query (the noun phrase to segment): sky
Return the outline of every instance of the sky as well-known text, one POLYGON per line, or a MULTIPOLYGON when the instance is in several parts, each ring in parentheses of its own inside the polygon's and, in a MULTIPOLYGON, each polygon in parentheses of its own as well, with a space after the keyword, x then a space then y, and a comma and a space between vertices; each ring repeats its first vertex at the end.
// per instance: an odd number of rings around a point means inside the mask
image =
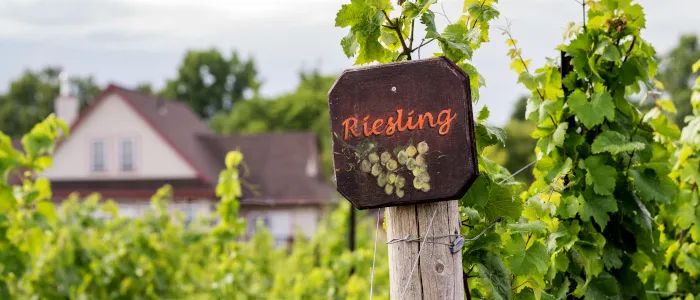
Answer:
MULTIPOLYGON (((299 71, 317 68, 327 74, 339 74, 342 70, 353 67, 353 60, 346 57, 338 43, 348 30, 334 27, 335 14, 342 4, 350 0, 258 0, 254 1, 228 0, 187 1, 174 0, 0 0, 0 92, 6 91, 9 83, 27 69, 39 69, 47 65, 60 66, 71 75, 93 75, 99 84, 116 83, 131 87, 147 81, 157 88, 162 87, 167 79, 175 76, 178 65, 187 49, 206 49, 214 47, 226 54, 234 50, 255 60, 263 83, 261 93, 270 97, 292 90, 297 85, 299 71)), ((532 58, 534 67, 543 64, 546 57, 557 57, 556 46, 562 42, 562 34, 569 22, 581 20, 581 7, 575 0, 500 0, 498 7, 502 15, 493 25, 490 42, 476 52, 473 62, 485 79, 487 85, 482 88, 479 106, 486 105, 491 111, 491 124, 503 125, 508 119, 516 99, 526 91, 517 84, 515 74, 510 70, 505 41, 497 28, 510 23, 513 35, 518 40, 526 58, 532 58)), ((647 28, 642 35, 661 53, 666 53, 676 44, 681 34, 692 33, 700 34, 700 0, 641 0, 647 15, 647 28)), ((448 17, 437 16, 438 27, 459 17, 462 1, 445 0, 432 7, 448 17)), ((428 47, 421 51, 422 57, 428 57, 438 48, 428 47)))

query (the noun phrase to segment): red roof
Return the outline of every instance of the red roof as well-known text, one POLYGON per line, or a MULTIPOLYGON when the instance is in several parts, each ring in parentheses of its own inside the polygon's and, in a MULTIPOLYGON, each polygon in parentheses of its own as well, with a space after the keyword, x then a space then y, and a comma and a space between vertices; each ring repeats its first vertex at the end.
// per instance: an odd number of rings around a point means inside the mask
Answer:
POLYGON ((327 183, 317 174, 307 174, 307 168, 312 168, 311 173, 320 173, 316 137, 311 133, 278 133, 255 135, 242 135, 220 136, 213 133, 204 122, 183 103, 123 88, 112 84, 97 97, 88 108, 83 111, 71 127, 71 131, 75 131, 83 121, 108 95, 117 94, 165 140, 187 164, 197 172, 197 179, 187 180, 166 178, 154 180, 73 180, 67 181, 53 180, 52 185, 57 196, 64 196, 74 191, 84 194, 95 192, 101 193, 104 197, 127 198, 138 198, 150 196, 157 188, 167 183, 173 185, 175 197, 198 198, 213 198, 219 172, 224 168, 224 158, 228 151, 240 149, 244 156, 244 168, 243 172, 244 192, 242 203, 259 204, 320 204, 330 201, 332 193, 327 183))

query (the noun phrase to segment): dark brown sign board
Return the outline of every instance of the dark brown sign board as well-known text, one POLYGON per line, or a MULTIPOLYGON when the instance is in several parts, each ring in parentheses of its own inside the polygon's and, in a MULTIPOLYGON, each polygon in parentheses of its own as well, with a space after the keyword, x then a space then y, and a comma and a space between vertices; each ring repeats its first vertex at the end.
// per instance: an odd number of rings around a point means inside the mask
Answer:
POLYGON ((334 167, 338 191, 359 209, 393 206, 460 199, 478 175, 469 79, 457 66, 446 58, 436 58, 380 65, 347 70, 338 79, 329 93, 334 167))

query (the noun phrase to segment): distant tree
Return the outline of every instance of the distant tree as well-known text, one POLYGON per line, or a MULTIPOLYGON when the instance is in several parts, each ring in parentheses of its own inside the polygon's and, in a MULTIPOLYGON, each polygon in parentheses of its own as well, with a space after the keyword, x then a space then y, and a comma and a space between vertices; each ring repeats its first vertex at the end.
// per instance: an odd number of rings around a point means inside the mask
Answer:
POLYGON ((135 90, 145 93, 150 94, 154 94, 154 90, 150 82, 142 82, 140 83, 139 83, 135 86, 135 90))
POLYGON ((102 90, 100 86, 95 83, 94 78, 90 75, 84 77, 73 77, 69 79, 73 88, 74 95, 78 98, 81 108, 89 104, 100 92, 102 90))
MULTIPOLYGON (((27 132, 37 123, 53 112, 53 104, 59 92, 59 82, 58 77, 61 71, 59 67, 48 66, 39 71, 26 70, 20 77, 10 83, 6 94, 0 96, 0 130, 13 137, 18 137, 27 132)), ((86 77, 74 77, 70 78, 73 93, 79 98, 81 105, 84 105, 98 93, 100 89, 94 82, 92 76, 86 77)))
POLYGON ((229 111, 235 103, 257 93, 260 83, 257 78, 257 72, 253 59, 242 60, 237 53, 233 52, 229 58, 224 57, 216 48, 202 51, 196 50, 188 51, 179 67, 176 78, 169 80, 160 95, 185 102, 198 114, 206 119, 221 111, 229 111))
MULTIPOLYGON (((527 101, 527 97, 520 97, 515 104, 513 113, 511 114, 511 118, 504 127, 505 135, 505 146, 500 144, 493 146, 488 149, 488 157, 492 159, 505 167, 512 173, 514 173, 527 165, 535 159, 534 152, 536 141, 531 135, 535 128, 532 122, 525 120, 527 101)), ((514 177, 520 181, 528 184, 533 181, 532 171, 524 169, 514 177)))
POLYGON ((661 58, 660 69, 658 76, 659 79, 664 85, 675 105, 677 110, 675 120, 678 125, 684 125, 683 121, 686 116, 691 114, 690 96, 692 91, 691 87, 693 83, 693 75, 691 72, 691 67, 700 57, 700 48, 697 35, 693 34, 681 36, 678 45, 667 54, 661 58))
POLYGON ((516 102, 513 112, 511 114, 511 120, 517 120, 524 121, 527 107, 527 97, 521 96, 516 102))
POLYGON ((215 131, 226 134, 233 133, 253 133, 295 131, 310 131, 315 133, 319 138, 321 150, 321 158, 328 172, 330 168, 330 148, 331 144, 330 135, 330 126, 327 102, 327 92, 335 80, 335 76, 326 76, 315 70, 300 73, 300 83, 294 91, 274 98, 266 98, 256 97, 252 99, 238 102, 231 112, 218 114, 212 118, 211 125, 215 131))

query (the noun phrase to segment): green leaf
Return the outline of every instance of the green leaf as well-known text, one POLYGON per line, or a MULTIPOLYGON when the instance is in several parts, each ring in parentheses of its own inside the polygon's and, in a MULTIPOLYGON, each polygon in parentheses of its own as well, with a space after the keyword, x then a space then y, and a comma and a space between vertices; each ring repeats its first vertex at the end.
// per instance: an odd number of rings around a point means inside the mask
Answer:
POLYGON ((446 26, 443 32, 438 39, 441 49, 447 58, 455 62, 459 62, 466 59, 471 59, 473 50, 470 44, 470 39, 468 33, 469 31, 467 27, 464 23, 458 22, 446 26))
POLYGON ((603 229, 605 228, 609 220, 608 213, 616 212, 618 208, 615 198, 611 196, 601 196, 587 190, 582 198, 579 199, 580 205, 579 212, 583 220, 590 220, 591 217, 603 229))
POLYGON ((493 253, 484 251, 483 255, 480 255, 477 263, 478 265, 479 275, 490 284, 493 290, 499 297, 495 299, 511 299, 511 284, 510 275, 507 269, 504 265, 499 256, 493 254, 493 253))
POLYGON ((606 39, 601 42, 596 49, 595 54, 600 55, 604 60, 609 61, 616 61, 620 60, 621 56, 620 52, 614 44, 609 41, 611 40, 606 39))
POLYGON ((539 220, 535 221, 526 223, 512 223, 507 225, 510 232, 517 233, 546 232, 546 227, 544 223, 539 220))
POLYGON ((437 38, 441 35, 437 32, 436 26, 434 20, 434 13, 431 11, 426 11, 421 17, 420 22, 425 26, 425 30, 426 32, 425 37, 426 39, 437 38))
POLYGON ((677 111, 677 110, 672 100, 668 99, 660 99, 655 102, 657 107, 658 106, 663 110, 670 113, 674 113, 674 115, 677 111))
POLYGON ((586 299, 622 299, 620 295, 620 287, 614 277, 606 272, 604 272, 595 278, 591 281, 585 294, 586 299))
POLYGON ((602 123, 607 118, 608 120, 613 121, 615 116, 615 107, 611 96, 606 92, 599 92, 594 94, 591 101, 589 102, 584 92, 578 89, 569 95, 568 104, 570 108, 576 116, 587 128, 591 128, 602 123))
POLYGON ((676 193, 676 188, 674 183, 667 177, 659 178, 654 170, 650 169, 638 170, 640 169, 634 169, 629 171, 633 180, 633 184, 636 190, 636 193, 639 197, 648 202, 654 201, 662 203, 669 203, 676 193))
POLYGON ((603 157, 597 155, 588 157, 585 161, 582 162, 583 166, 586 170, 586 184, 590 185, 597 194, 602 195, 611 195, 615 187, 617 177, 617 173, 616 169, 605 164, 603 157))
POLYGON ((487 106, 484 106, 479 112, 477 116, 477 121, 479 122, 483 122, 487 120, 490 114, 490 112, 487 106))
POLYGON ((490 185, 489 198, 484 208, 484 213, 488 220, 496 220, 502 217, 506 217, 516 221, 520 217, 522 209, 522 204, 520 200, 512 194, 512 192, 509 188, 493 183, 490 185))
POLYGON ((575 217, 578 212, 579 206, 579 197, 572 195, 567 195, 569 196, 562 197, 560 201, 560 205, 558 206, 557 211, 558 215, 563 218, 571 218, 575 217))
MULTIPOLYGON (((549 257, 544 245, 539 241, 534 241, 529 248, 525 249, 524 241, 515 241, 511 247, 519 247, 517 251, 508 251, 514 254, 508 258, 509 264, 513 273, 519 275, 535 274, 540 275, 545 273, 548 267, 547 264, 549 257)), ((522 240, 521 236, 516 235, 513 239, 522 240)))
POLYGON ((595 139, 591 147, 592 152, 596 154, 604 152, 608 152, 614 155, 619 153, 632 151, 636 151, 643 150, 645 146, 642 142, 632 142, 628 141, 627 137, 616 131, 608 130, 598 135, 595 139))
POLYGON ((348 58, 352 57, 357 53, 359 46, 355 39, 354 35, 352 31, 350 31, 346 36, 341 39, 341 46, 345 54, 348 58))
POLYGON ((568 127, 569 123, 563 122, 558 125, 552 136, 552 140, 554 145, 561 147, 563 145, 568 127))

